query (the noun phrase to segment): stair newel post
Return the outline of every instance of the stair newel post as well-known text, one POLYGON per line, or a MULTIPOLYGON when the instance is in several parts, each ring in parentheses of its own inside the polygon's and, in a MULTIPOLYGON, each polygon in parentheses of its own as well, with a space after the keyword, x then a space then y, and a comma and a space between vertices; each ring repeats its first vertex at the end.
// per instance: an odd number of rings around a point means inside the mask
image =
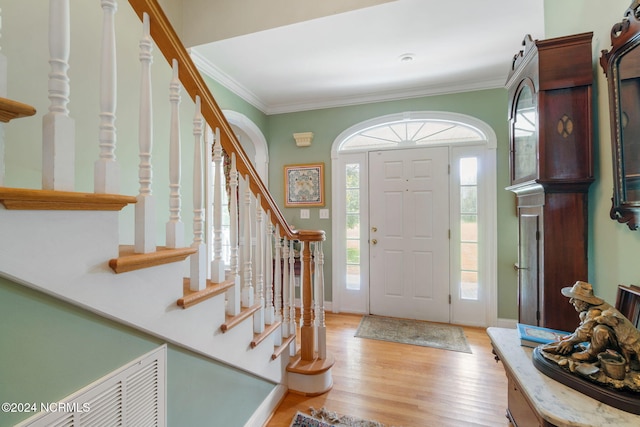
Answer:
POLYGON ((265 291, 265 323, 269 325, 273 324, 275 316, 274 310, 273 299, 273 226, 270 220, 271 212, 269 209, 265 216, 267 220, 266 226, 265 253, 264 257, 265 261, 264 287, 265 291))
POLYGON ((314 352, 318 352, 318 327, 319 317, 318 312, 319 308, 318 297, 318 272, 317 268, 318 254, 318 247, 317 242, 309 242, 311 249, 312 258, 311 259, 311 265, 312 269, 311 278, 311 286, 313 293, 312 301, 312 305, 313 318, 312 322, 314 330, 314 352))
POLYGON ((141 65, 140 100, 139 111, 139 130, 138 135, 140 163, 139 168, 139 192, 135 206, 135 253, 141 253, 156 252, 156 239, 155 228, 156 222, 155 199, 152 193, 152 166, 151 162, 153 139, 151 76, 152 50, 152 41, 150 35, 149 14, 143 13, 143 36, 139 43, 140 51, 139 57, 141 65))
POLYGON ((203 184, 203 146, 202 142, 203 128, 203 118, 201 114, 201 101, 199 96, 196 96, 196 109, 193 124, 193 133, 195 142, 194 151, 193 182, 193 202, 194 214, 193 225, 194 239, 192 245, 198 251, 190 256, 190 290, 195 291, 206 289, 206 280, 207 276, 206 267, 206 247, 204 241, 204 226, 203 197, 204 193, 203 184))
POLYGON ((289 272, 289 262, 290 244, 287 238, 284 236, 282 247, 282 282, 283 304, 283 337, 286 338, 295 333, 295 329, 290 331, 290 309, 289 311, 290 303, 289 272))
POLYGON ((213 150, 214 176, 213 195, 213 224, 214 236, 213 240, 214 246, 214 250, 213 259, 211 267, 211 280, 215 283, 222 283, 225 279, 225 264, 222 255, 222 193, 224 190, 222 184, 222 175, 223 171, 222 160, 222 147, 220 139, 220 129, 216 127, 215 134, 215 140, 213 150))
POLYGON ((170 144, 169 167, 170 186, 169 207, 169 220, 166 225, 166 246, 169 248, 179 248, 184 246, 184 225, 181 220, 181 197, 180 193, 181 171, 181 147, 180 130, 179 107, 181 98, 180 93, 180 82, 178 78, 178 62, 175 58, 173 61, 173 74, 170 86, 170 93, 169 97, 171 105, 170 132, 170 144))
POLYGON ((49 62, 51 69, 48 82, 48 92, 50 104, 48 113, 43 117, 42 187, 46 190, 74 191, 75 177, 75 122, 69 115, 68 104, 70 91, 69 78, 67 72, 69 67, 68 63, 70 50, 70 33, 69 0, 50 0, 49 21, 49 62))
POLYGON ((315 304, 315 313, 316 335, 318 358, 321 359, 326 359, 327 350, 326 345, 326 330, 324 304, 324 272, 323 274, 324 262, 323 245, 322 241, 321 241, 315 243, 314 262, 315 263, 314 274, 315 304))
POLYGON ((229 177, 229 185, 230 191, 229 204, 230 226, 230 271, 231 277, 234 281, 234 286, 227 291, 226 296, 227 302, 226 309, 226 313, 230 315, 235 316, 239 314, 241 310, 241 301, 240 292, 241 283, 239 273, 238 244, 238 172, 236 166, 236 160, 235 153, 231 153, 231 167, 229 177))
MULTIPOLYGON (((296 320, 295 297, 295 258, 294 241, 290 241, 289 260, 288 284, 289 300, 289 330, 291 335, 296 335, 296 320)), ((290 355, 292 356, 296 354, 297 350, 293 341, 290 350, 290 355)))
POLYGON ((254 333, 260 333, 264 332, 265 322, 264 306, 265 308, 263 266, 264 268, 264 239, 263 210, 261 204, 261 194, 257 194, 256 199, 256 233, 255 256, 256 291, 256 297, 257 301, 260 305, 260 309, 254 313, 254 333))
POLYGON ((312 322, 312 300, 311 277, 311 270, 310 266, 311 258, 310 242, 306 241, 302 241, 301 256, 302 265, 301 266, 301 284, 300 288, 301 296, 301 360, 310 361, 314 359, 314 328, 312 322))
POLYGON ((242 293, 242 305, 245 307, 249 307, 253 305, 255 296, 254 291, 252 272, 252 262, 251 225, 252 221, 251 216, 251 192, 249 182, 249 176, 245 174, 244 183, 244 196, 243 219, 243 257, 244 269, 242 293))
POLYGON ((115 113, 116 109, 116 84, 117 80, 116 67, 116 52, 114 16, 117 9, 117 0, 101 0, 101 5, 103 9, 103 21, 100 76, 100 110, 99 143, 100 150, 99 159, 95 162, 94 179, 94 192, 99 193, 119 194, 119 167, 116 161, 115 151, 116 143, 115 113))

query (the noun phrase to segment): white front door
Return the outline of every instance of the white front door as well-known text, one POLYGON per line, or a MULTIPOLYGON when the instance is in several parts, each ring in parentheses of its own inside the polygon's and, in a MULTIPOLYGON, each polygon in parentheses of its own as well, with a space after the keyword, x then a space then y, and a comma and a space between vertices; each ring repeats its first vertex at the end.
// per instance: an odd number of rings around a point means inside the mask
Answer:
POLYGON ((449 160, 449 147, 432 147, 369 152, 369 226, 370 314, 449 323, 449 180, 448 176, 449 160))

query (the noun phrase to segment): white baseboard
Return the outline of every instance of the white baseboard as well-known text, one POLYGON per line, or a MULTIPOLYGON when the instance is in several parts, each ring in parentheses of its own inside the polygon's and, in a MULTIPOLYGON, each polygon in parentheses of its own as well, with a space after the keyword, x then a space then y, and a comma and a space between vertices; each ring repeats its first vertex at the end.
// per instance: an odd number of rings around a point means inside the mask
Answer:
POLYGON ((282 400, 286 396, 288 388, 280 383, 272 391, 257 409, 246 423, 244 427, 264 426, 270 418, 282 400))

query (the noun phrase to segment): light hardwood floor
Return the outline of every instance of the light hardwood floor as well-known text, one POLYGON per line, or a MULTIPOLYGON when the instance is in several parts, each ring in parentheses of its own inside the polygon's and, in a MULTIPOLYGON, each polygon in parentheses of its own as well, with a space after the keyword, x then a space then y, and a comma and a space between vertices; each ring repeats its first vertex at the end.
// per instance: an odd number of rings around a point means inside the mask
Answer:
POLYGON ((328 350, 337 358, 332 370, 333 388, 321 396, 307 397, 291 393, 286 396, 266 426, 271 427, 288 427, 297 410, 308 414, 310 406, 317 409, 323 407, 336 412, 378 421, 388 426, 405 427, 509 426, 505 413, 507 403, 507 380, 501 363, 496 363, 492 353, 489 339, 484 329, 464 327, 465 334, 472 350, 472 354, 353 337, 363 316, 359 315, 326 313, 328 350))

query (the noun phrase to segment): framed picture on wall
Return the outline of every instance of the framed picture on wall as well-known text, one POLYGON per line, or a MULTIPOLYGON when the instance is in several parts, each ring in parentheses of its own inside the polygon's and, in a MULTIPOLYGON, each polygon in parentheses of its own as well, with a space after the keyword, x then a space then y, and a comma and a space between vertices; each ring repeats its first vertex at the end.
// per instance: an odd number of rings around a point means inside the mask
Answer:
POLYGON ((324 163, 317 163, 313 164, 284 165, 285 207, 305 207, 324 206, 325 202, 324 197, 324 163))

